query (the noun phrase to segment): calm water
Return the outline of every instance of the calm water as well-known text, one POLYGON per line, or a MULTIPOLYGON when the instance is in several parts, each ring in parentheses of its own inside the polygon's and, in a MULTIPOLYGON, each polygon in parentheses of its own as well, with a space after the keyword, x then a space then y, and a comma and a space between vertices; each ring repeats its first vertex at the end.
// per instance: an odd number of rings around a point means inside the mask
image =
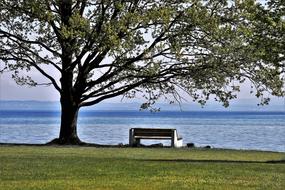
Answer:
MULTIPOLYGON (((156 113, 129 111, 86 111, 80 113, 78 133, 80 138, 84 141, 92 143, 109 144, 128 143, 128 132, 131 127, 137 127, 176 128, 183 137, 183 144, 191 142, 198 146, 203 146, 208 145, 218 148, 251 149, 276 151, 285 152, 285 112, 162 112, 156 113)), ((0 143, 45 143, 57 137, 59 133, 60 113, 51 111, 0 111, 0 143)), ((141 141, 145 144, 160 142, 169 145, 169 141, 155 141, 151 142, 145 141, 141 141)))

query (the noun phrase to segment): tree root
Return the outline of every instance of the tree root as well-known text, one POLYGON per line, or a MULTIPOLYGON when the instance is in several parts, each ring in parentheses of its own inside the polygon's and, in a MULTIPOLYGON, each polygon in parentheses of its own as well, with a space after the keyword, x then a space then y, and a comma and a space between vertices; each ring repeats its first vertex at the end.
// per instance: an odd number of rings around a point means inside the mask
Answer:
POLYGON ((63 139, 56 138, 52 140, 49 142, 45 144, 49 145, 85 145, 88 143, 82 142, 79 138, 63 139))

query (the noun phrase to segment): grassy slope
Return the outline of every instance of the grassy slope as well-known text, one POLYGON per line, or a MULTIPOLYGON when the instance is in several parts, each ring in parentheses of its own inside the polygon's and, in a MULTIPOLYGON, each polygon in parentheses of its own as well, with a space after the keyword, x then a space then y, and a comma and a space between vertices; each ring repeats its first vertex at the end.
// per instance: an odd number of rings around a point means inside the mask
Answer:
POLYGON ((258 189, 263 190, 270 189, 284 189, 285 185, 285 163, 274 164, 266 163, 264 161, 273 160, 285 160, 285 153, 260 152, 252 151, 214 150, 202 150, 196 149, 192 150, 182 149, 166 149, 107 148, 77 147, 36 147, 14 146, 0 146, 0 189, 6 190, 15 189, 129 189, 219 189, 224 189, 228 190, 235 189, 258 189))

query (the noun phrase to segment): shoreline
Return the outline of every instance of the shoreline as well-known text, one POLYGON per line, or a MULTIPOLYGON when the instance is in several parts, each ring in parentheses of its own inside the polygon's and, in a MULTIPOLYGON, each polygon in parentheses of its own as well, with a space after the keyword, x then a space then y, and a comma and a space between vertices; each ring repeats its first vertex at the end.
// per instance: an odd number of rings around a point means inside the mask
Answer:
MULTIPOLYGON (((0 143, 0 148, 3 147, 16 147, 20 146, 35 147, 62 147, 60 148, 69 147, 74 147, 72 148, 79 147, 84 147, 103 148, 128 148, 132 149, 136 148, 159 149, 173 149, 169 146, 160 146, 144 145, 137 147, 131 147, 127 144, 110 145, 104 144, 86 143, 79 145, 69 145, 51 144, 47 144, 49 143, 43 144, 39 144, 19 143, 0 143)), ((285 150, 284 152, 280 151, 260 150, 254 149, 234 149, 228 148, 206 147, 190 147, 184 146, 180 148, 173 148, 179 150, 180 149, 192 151, 190 150, 209 150, 216 151, 214 150, 221 151, 236 151, 251 152, 280 153, 285 153, 285 150)))

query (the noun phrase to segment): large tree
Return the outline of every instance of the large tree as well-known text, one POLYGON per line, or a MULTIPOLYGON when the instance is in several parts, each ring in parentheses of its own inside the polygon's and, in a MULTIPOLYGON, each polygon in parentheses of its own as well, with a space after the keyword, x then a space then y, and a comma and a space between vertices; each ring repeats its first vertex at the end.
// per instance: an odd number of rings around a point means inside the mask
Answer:
POLYGON ((60 133, 57 142, 63 144, 75 144, 80 143, 77 133, 77 122, 78 112, 81 107, 95 105, 106 99, 121 95, 131 98, 141 94, 146 100, 142 108, 151 107, 158 98, 165 98, 171 102, 185 97, 186 94, 203 105, 211 95, 227 107, 229 99, 235 98, 240 84, 247 79, 252 82, 257 96, 261 98, 261 103, 266 103, 269 99, 263 98, 264 92, 278 96, 283 96, 284 50, 284 1, 270 1, 264 6, 251 0, 236 1, 222 0, 218 1, 206 0, 0 0, 0 58, 2 71, 7 70, 13 71, 12 76, 18 84, 26 84, 34 86, 43 85, 35 81, 28 75, 29 71, 37 71, 47 78, 47 85, 53 85, 60 95, 61 111, 61 120, 60 133))

